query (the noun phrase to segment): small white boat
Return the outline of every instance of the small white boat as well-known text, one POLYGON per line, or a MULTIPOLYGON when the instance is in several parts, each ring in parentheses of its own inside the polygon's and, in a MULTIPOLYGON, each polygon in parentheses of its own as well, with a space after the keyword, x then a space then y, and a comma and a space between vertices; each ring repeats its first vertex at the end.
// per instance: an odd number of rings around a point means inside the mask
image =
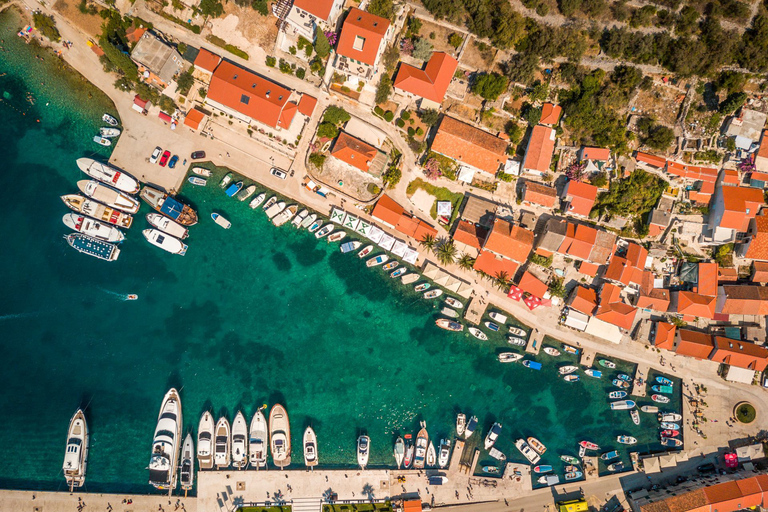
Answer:
POLYGON ((487 451, 493 446, 497 439, 501 431, 502 427, 501 423, 495 422, 489 430, 487 434, 484 442, 484 446, 487 451))
POLYGON ((296 213, 298 209, 298 205, 294 204, 289 206, 272 219, 273 224, 278 227, 282 226, 290 220, 296 213))
POLYGON ((311 426, 308 426, 305 431, 303 436, 304 458, 305 466, 312 468, 318 464, 317 439, 314 431, 311 426))
POLYGON ((78 168, 90 177, 128 194, 136 194, 140 189, 140 182, 135 178, 115 167, 89 158, 79 158, 76 162, 78 168))
POLYGON ((405 445, 404 441, 402 437, 398 437, 395 443, 394 448, 393 454, 397 464, 398 469, 400 469, 402 465, 404 459, 405 449, 405 445))
POLYGON ((437 463, 437 456, 436 451, 434 445, 432 441, 430 441, 429 444, 426 455, 426 467, 431 468, 436 467, 437 463))
POLYGON ((513 345, 514 346, 519 346, 523 347, 526 346, 527 342, 523 339, 518 337, 512 336, 508 336, 507 339, 509 344, 513 345))
POLYGON ((315 233, 316 238, 320 239, 330 234, 334 229, 334 228, 333 224, 329 223, 323 227, 315 233))
POLYGON ((268 430, 266 419, 260 408, 254 415, 250 424, 249 435, 249 461, 251 466, 257 469, 265 468, 267 464, 268 430))
POLYGON ((63 467, 63 471, 65 479, 70 489, 70 493, 75 488, 81 487, 85 484, 86 469, 88 457, 89 440, 89 436, 87 424, 83 411, 79 408, 71 419, 69 425, 63 467))
POLYGON ((505 324, 507 320, 507 316, 500 313, 494 312, 488 313, 490 318, 498 322, 503 325, 504 324, 505 324))
POLYGON ((271 219, 277 215, 285 209, 286 205, 285 201, 280 201, 265 209, 265 213, 268 219, 271 219))
POLYGON ((501 461, 506 460, 506 455, 495 447, 492 447, 489 451, 489 456, 496 459, 501 461))
POLYGON ((442 295, 443 291, 439 289, 435 289, 425 292, 423 296, 424 298, 425 299, 431 299, 436 298, 442 295))
POLYGON ((428 432, 426 429, 426 423, 422 420, 420 424, 421 428, 417 435, 413 464, 414 469, 424 469, 426 457, 426 452, 428 448, 429 438, 428 432))
POLYGON ((207 178, 212 176, 212 174, 211 170, 203 168, 204 167, 193 167, 192 169, 191 167, 191 172, 197 175, 207 178))
POLYGON ((300 226, 301 229, 309 228, 316 220, 317 218, 317 214, 313 213, 309 215, 302 221, 302 222, 300 226))
POLYGON ((527 337, 527 333, 524 329, 517 327, 513 326, 509 326, 509 332, 511 335, 523 338, 527 337))
POLYGON ((245 201, 249 197, 256 191, 256 186, 252 184, 247 187, 237 194, 237 199, 241 201, 245 201))
POLYGON ((182 448, 180 471, 180 480, 181 490, 188 491, 192 489, 194 484, 194 476, 195 466, 194 462, 195 458, 194 445, 192 434, 188 433, 185 438, 182 448))
POLYGON ((447 297, 446 296, 445 301, 450 307, 457 309, 463 309, 464 307, 463 303, 456 299, 452 297, 447 297))
POLYGON ((196 176, 189 176, 187 180, 189 183, 193 185, 205 187, 207 184, 207 180, 203 178, 196 176))
POLYGON ((146 217, 149 224, 154 227, 170 235, 182 240, 188 237, 188 229, 165 216, 158 213, 149 213, 146 217))
POLYGON ((639 412, 635 409, 631 409, 633 410, 630 410, 630 415, 632 420, 635 425, 639 425, 640 423, 640 416, 639 412))
POLYGON ((99 135, 104 138, 116 138, 121 134, 121 130, 117 128, 109 127, 102 127, 99 131, 99 135))
POLYGON ((567 365, 559 368, 558 369, 559 374, 562 375, 567 375, 572 373, 578 370, 578 367, 574 365, 567 365))
POLYGON ((373 245, 368 245, 360 251, 358 253, 358 257, 362 259, 373 251, 374 247, 373 245))
POLYGON ((101 222, 86 216, 74 213, 69 213, 64 215, 63 222, 66 226, 73 230, 107 242, 119 242, 123 241, 125 237, 123 233, 113 225, 101 222))
POLYGON ((523 358, 523 355, 512 352, 505 352, 498 354, 498 358, 499 362, 506 363, 512 363, 517 361, 523 358))
POLYGON ((366 435, 362 435, 358 438, 357 445, 357 459, 361 469, 365 469, 368 463, 369 458, 370 442, 370 438, 366 435))
POLYGON ((265 201, 266 197, 266 193, 263 192, 257 195, 250 201, 249 206, 251 209, 255 209, 258 207, 265 201))
POLYGON ((620 401, 610 402, 610 410, 629 410, 634 408, 636 404, 633 400, 621 400, 620 401))
POLYGON ((197 443, 197 457, 200 469, 212 469, 214 466, 213 454, 214 450, 214 437, 215 425, 210 411, 205 411, 201 417, 198 428, 197 443))
POLYGON ((637 439, 631 436, 622 435, 618 435, 620 436, 617 436, 617 442, 621 444, 632 445, 636 444, 637 443, 637 439))
POLYGON ((296 215, 291 221, 291 225, 296 228, 298 228, 301 224, 308 214, 308 210, 304 209, 296 215))
POLYGON ((93 141, 100 145, 107 147, 111 146, 112 144, 111 140, 97 135, 93 137, 93 141))
POLYGON ((340 248, 340 252, 344 254, 357 250, 362 244, 361 242, 357 241, 353 241, 351 242, 347 242, 343 244, 341 244, 340 248))
POLYGON ((314 222, 310 224, 308 228, 307 228, 310 233, 315 233, 321 227, 323 223, 322 219, 318 217, 314 222))
POLYGON ((216 469, 222 469, 230 466, 230 445, 231 439, 229 422, 226 417, 221 417, 216 424, 215 433, 214 456, 214 460, 216 469))
POLYGON ((278 200, 276 196, 272 196, 266 201, 262 207, 262 209, 266 211, 267 210, 276 203, 277 203, 278 200))
POLYGON ((540 460, 540 455, 530 447, 530 445, 523 439, 518 439, 515 443, 515 445, 518 449, 529 461, 533 465, 537 464, 540 460))
POLYGON ((212 212, 211 217, 214 221, 216 224, 225 229, 230 229, 231 227, 231 222, 229 221, 220 214, 218 213, 213 213, 212 212))
MULTIPOLYGON (((677 413, 661 413, 657 416, 660 422, 679 422, 682 420, 682 416, 677 413)), ((644 408, 653 408, 656 406, 646 406, 644 408)), ((643 411, 646 412, 651 412, 649 411, 643 411)))
POLYGON ((558 357, 561 355, 560 351, 552 347, 544 347, 542 350, 547 354, 553 357, 558 357))
POLYGON ((492 322, 489 321, 484 323, 487 328, 492 331, 497 332, 498 332, 500 328, 499 325, 493 322, 492 322))
POLYGON ((411 284, 419 280, 420 276, 418 273, 409 273, 402 276, 401 279, 402 284, 407 285, 411 284))
POLYGON ((447 307, 443 307, 440 312, 442 314, 448 317, 453 318, 457 318, 459 317, 459 313, 455 310, 451 308, 447 307))
POLYGON ((172 236, 162 232, 157 229, 146 229, 142 231, 142 233, 146 240, 153 245, 162 249, 172 254, 177 254, 182 256, 186 253, 188 246, 176 238, 172 236))
POLYGON ((102 119, 103 121, 111 126, 118 126, 118 120, 114 117, 106 113, 102 115, 102 119))
POLYGON ((78 189, 85 195, 101 203, 128 213, 133 214, 139 210, 140 204, 136 199, 125 193, 112 188, 94 180, 81 180, 77 182, 78 189))
POLYGON ((388 260, 388 256, 384 254, 383 254, 370 259, 366 262, 366 267, 372 267, 376 266, 381 265, 387 261, 388 260))
POLYGON ((466 427, 466 416, 464 413, 460 413, 457 415, 456 428, 457 437, 463 437, 466 427))
POLYGON ((469 327, 468 330, 472 336, 482 341, 487 341, 488 339, 487 335, 479 329, 475 327, 469 327))
POLYGON ((346 232, 344 231, 336 231, 328 237, 327 241, 330 243, 333 242, 337 242, 341 240, 346 237, 346 232))
POLYGON ((429 283, 423 283, 414 287, 414 290, 418 293, 426 290, 430 288, 431 284, 429 283))
POLYGON ((239 469, 246 468, 248 461, 248 451, 247 447, 248 437, 248 425, 242 412, 238 411, 232 424, 232 443, 231 448, 233 465, 239 469))
POLYGON ((476 416, 472 416, 466 425, 464 434, 464 438, 467 439, 472 436, 477 426, 479 421, 476 416))

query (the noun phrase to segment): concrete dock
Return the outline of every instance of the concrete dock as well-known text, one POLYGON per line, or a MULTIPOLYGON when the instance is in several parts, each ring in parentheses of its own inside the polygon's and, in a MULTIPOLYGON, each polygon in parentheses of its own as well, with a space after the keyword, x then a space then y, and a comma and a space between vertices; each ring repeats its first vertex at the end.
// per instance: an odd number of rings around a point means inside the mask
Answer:
POLYGON ((464 317, 467 322, 473 325, 479 325, 488 306, 488 302, 479 295, 475 294, 470 301, 465 312, 464 317))
POLYGON ((581 356, 580 361, 580 365, 586 368, 589 368, 593 366, 595 359, 597 353, 593 350, 584 349, 581 356))
POLYGON ((631 394, 633 396, 641 397, 645 397, 647 393, 647 379, 649 368, 648 364, 644 364, 640 363, 642 364, 638 364, 635 372, 631 394))
POLYGON ((537 329, 533 329, 529 336, 528 342, 526 346, 526 352, 531 354, 538 355, 542 347, 545 334, 537 329))

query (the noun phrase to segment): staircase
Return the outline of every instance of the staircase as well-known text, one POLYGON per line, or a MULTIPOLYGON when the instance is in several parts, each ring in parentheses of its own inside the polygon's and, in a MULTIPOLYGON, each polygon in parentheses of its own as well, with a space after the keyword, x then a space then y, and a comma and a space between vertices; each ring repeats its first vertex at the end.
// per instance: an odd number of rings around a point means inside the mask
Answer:
POLYGON ((321 498, 294 498, 291 504, 291 508, 292 512, 322 512, 322 502, 321 498))

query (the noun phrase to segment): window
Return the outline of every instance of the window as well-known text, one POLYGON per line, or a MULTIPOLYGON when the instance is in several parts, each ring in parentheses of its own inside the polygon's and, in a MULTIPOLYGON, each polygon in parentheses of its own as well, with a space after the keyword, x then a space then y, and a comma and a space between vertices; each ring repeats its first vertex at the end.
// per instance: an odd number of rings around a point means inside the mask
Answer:
POLYGON ((238 76, 236 73, 233 77, 233 79, 237 79, 238 77, 238 76))
POLYGON ((249 103, 249 98, 248 96, 243 94, 241 97, 240 102, 246 105, 250 104, 249 103))
POLYGON ((365 38, 364 38, 360 36, 355 36, 355 39, 353 45, 353 49, 357 50, 358 51, 362 51, 365 43, 365 38))

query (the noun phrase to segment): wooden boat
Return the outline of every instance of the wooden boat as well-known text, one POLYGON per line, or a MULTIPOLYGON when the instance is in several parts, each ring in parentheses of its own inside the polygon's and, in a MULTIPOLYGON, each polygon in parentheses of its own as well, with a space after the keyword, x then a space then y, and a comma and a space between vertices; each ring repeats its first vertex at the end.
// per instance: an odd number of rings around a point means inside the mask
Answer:
POLYGON ((657 376, 655 380, 658 384, 663 385, 669 386, 673 386, 673 382, 671 380, 661 376, 657 376))
POLYGON ((288 416, 284 407, 279 404, 275 404, 270 411, 269 420, 269 437, 271 446, 272 456, 274 464, 283 469, 291 464, 291 446, 290 425, 288 416))
POLYGON ((498 322, 503 325, 504 324, 505 324, 507 320, 507 316, 500 313, 494 312, 488 313, 490 318, 498 322))
POLYGON ((201 470, 206 469, 212 469, 214 466, 214 441, 215 425, 210 411, 205 411, 202 415, 198 425, 197 444, 197 458, 201 470))
POLYGON ((618 452, 619 451, 614 450, 613 451, 605 452, 604 453, 600 455, 600 459, 606 461, 614 459, 619 457, 620 456, 618 452))
POLYGON ((401 279, 402 284, 407 285, 411 284, 415 282, 420 278, 420 274, 416 273, 410 273, 402 276, 401 279))
POLYGON ((534 465, 540 461, 540 455, 532 449, 529 445, 523 438, 516 440, 515 445, 519 451, 523 454, 530 463, 534 465))
POLYGON ((661 403, 669 403, 670 401, 669 397, 664 396, 659 394, 654 394, 650 397, 654 402, 661 403))
POLYGON ((149 187, 144 187, 140 193, 140 197, 155 210, 182 225, 188 227, 194 225, 198 222, 198 216, 196 211, 184 203, 160 190, 149 187))
POLYGON ((81 213, 97 220, 121 227, 126 228, 130 228, 133 220, 132 216, 126 213, 121 212, 116 209, 106 206, 77 194, 62 195, 61 198, 66 205, 75 212, 81 213))
POLYGON ((553 471, 553 469, 551 465, 538 465, 533 468, 534 473, 540 474, 549 473, 553 471))
POLYGON ((306 467, 312 468, 318 464, 317 440, 316 435, 311 426, 308 426, 305 430, 303 437, 304 461, 306 467))
POLYGON ((658 416, 659 421, 662 422, 679 422, 682 420, 682 416, 680 414, 674 413, 660 413, 658 416))
POLYGON ((657 406, 645 405, 640 408, 641 412, 653 414, 660 412, 657 406))
POLYGON ((180 481, 181 489, 186 492, 192 489, 194 485, 194 473, 195 469, 194 458, 194 444, 192 434, 188 433, 185 438, 182 448, 180 472, 180 481))
POLYGON ((257 195, 250 201, 249 206, 251 209, 255 209, 258 207, 265 201, 266 197, 266 193, 263 192, 257 195))
POLYGON ((226 417, 222 417, 217 421, 215 430, 214 457, 214 462, 216 469, 222 469, 230 466, 230 444, 231 440, 230 425, 228 420, 226 417))
POLYGON ((497 355, 499 362, 506 363, 512 363, 518 361, 524 357, 523 355, 512 352, 503 352, 497 355))
POLYGON ((350 241, 352 242, 347 242, 343 244, 342 243, 340 247, 340 251, 343 255, 344 254, 357 250, 362 244, 358 241, 350 241))
POLYGON ((230 172, 225 175, 222 179, 219 185, 222 189, 225 189, 230 182, 232 181, 233 177, 233 173, 230 172))
POLYGON ((191 176, 186 180, 190 183, 197 186, 203 186, 203 187, 207 185, 207 180, 203 178, 195 176, 191 176))
POLYGON ((189 170, 195 174, 207 178, 212 176, 212 171, 208 169, 201 167, 193 167, 189 170))
POLYGON ((284 210, 274 217, 272 218, 272 222, 275 226, 279 227, 283 225, 289 221, 296 213, 298 209, 298 205, 294 204, 284 209, 284 210))
POLYGON ((571 481, 576 480, 583 477, 583 473, 580 471, 572 471, 574 472, 569 472, 564 475, 565 482, 566 481, 571 481))
POLYGON ((635 409, 631 410, 630 411, 630 415, 632 420, 635 425, 639 425, 640 423, 640 417, 639 412, 635 409))
POLYGON ((67 438, 63 468, 64 476, 71 493, 74 488, 79 488, 83 486, 85 482, 89 443, 89 433, 87 423, 83 411, 79 408, 73 416, 70 421, 67 434, 67 438))
POLYGON ((628 445, 633 445, 637 443, 637 439, 631 436, 622 435, 618 435, 616 439, 618 443, 628 445))
POLYGON ((423 283, 418 285, 413 289, 418 293, 426 290, 431 286, 430 283, 423 283))
POLYGON ((443 307, 440 312, 442 314, 448 317, 453 318, 458 318, 459 316, 458 312, 451 308, 445 307, 443 307))
POLYGON ((358 437, 357 446, 357 459, 361 469, 365 469, 367 465, 369 458, 370 442, 370 438, 366 435, 362 435, 358 437))
POLYGON ((608 471, 613 472, 617 472, 622 471, 624 470, 624 466, 623 462, 617 462, 607 466, 608 471))
POLYGON ((390 275, 391 278, 395 278, 399 277, 405 273, 407 271, 405 267, 401 267, 393 271, 390 275))
POLYGON ((668 422, 661 422, 661 428, 663 429, 678 430, 680 429, 680 425, 676 423, 668 422))
POLYGON ((622 399, 626 397, 628 393, 625 391, 613 391, 609 392, 608 397, 611 399, 622 399))
POLYGON ((139 210, 140 204, 136 199, 125 193, 109 187, 95 180, 81 180, 77 182, 78 189, 86 196, 110 207, 118 209, 127 213, 134 214, 139 210))
POLYGON ((99 130, 99 136, 106 138, 116 138, 121 134, 121 130, 117 128, 105 127, 101 127, 99 130))
POLYGON ((567 375, 576 372, 578 369, 578 367, 574 365, 568 365, 557 368, 560 375, 567 375))
MULTIPOLYGON (((291 225, 296 228, 299 228, 304 220, 307 216, 309 212, 305 209, 302 209, 291 221, 291 225)), ((350 243, 354 243, 356 242, 352 242, 350 243)))
POLYGON ((368 245, 360 251, 357 253, 358 257, 362 259, 363 258, 372 252, 374 248, 374 245, 368 245))
POLYGON ((366 266, 369 267, 373 267, 384 264, 388 259, 388 257, 386 254, 382 254, 368 260, 367 259, 366 266))
POLYGON ((653 385, 651 390, 657 393, 663 393, 670 394, 674 391, 672 386, 660 385, 653 385))
POLYGON ((612 384, 617 387, 622 388, 628 389, 629 388, 629 384, 625 381, 618 379, 614 379, 613 381, 612 379, 612 384))
POLYGON ((424 469, 426 458, 426 454, 428 447, 429 438, 425 422, 421 421, 421 428, 417 435, 413 465, 414 469, 424 469))
POLYGON ((473 336, 482 341, 487 341, 488 339, 487 335, 484 333, 479 329, 475 327, 469 327, 468 330, 472 336, 473 336))
POLYGON ((509 332, 511 335, 523 338, 527 337, 527 332, 523 329, 519 327, 514 326, 510 326, 509 328, 509 332))
POLYGON ((499 330, 499 325, 496 324, 492 322, 488 321, 489 322, 485 322, 485 326, 490 330, 496 332, 500 331, 499 330))
POLYGON ((106 113, 104 113, 102 117, 102 120, 108 124, 114 127, 119 125, 118 120, 114 117, 106 113))
POLYGON ((478 424, 478 418, 473 415, 469 420, 466 425, 464 433, 464 438, 467 439, 472 436, 478 424))
POLYGON ((663 438, 668 437, 675 437, 679 436, 680 432, 677 430, 664 430, 660 432, 660 436, 663 438))
POLYGON ((512 336, 508 336, 507 339, 508 343, 515 346, 519 346, 523 347, 526 346, 527 342, 523 339, 518 337, 512 336))
POLYGON ((571 383, 577 382, 580 380, 579 376, 574 374, 569 374, 571 375, 566 375, 563 377, 564 381, 571 383))
POLYGON ((464 328, 463 324, 457 322, 449 319, 442 318, 435 321, 436 325, 442 329, 443 329, 455 332, 461 332, 464 328))
POLYGON ((552 347, 544 347, 542 350, 547 354, 553 357, 558 357, 562 354, 561 353, 560 351, 552 347))
POLYGON ((95 135, 92 140, 98 144, 103 146, 108 147, 112 145, 112 141, 110 139, 102 137, 99 135, 95 135))
POLYGON ((560 459, 564 462, 575 465, 580 463, 580 461, 577 457, 568 455, 560 455, 560 459))
POLYGON ((432 441, 430 441, 427 451, 425 464, 427 468, 432 468, 436 467, 437 463, 437 457, 436 450, 432 441))
POLYGON ((669 437, 661 439, 661 443, 663 445, 661 446, 678 448, 683 446, 683 442, 681 440, 669 437))
POLYGON ((328 237, 327 241, 330 243, 339 241, 346 237, 346 232, 344 231, 336 231, 328 237))
POLYGON ((125 237, 123 233, 115 226, 101 221, 96 220, 81 214, 72 213, 68 213, 63 216, 62 222, 68 227, 78 232, 104 241, 117 243, 123 241, 125 237))
POLYGON ((592 450, 594 451, 599 450, 599 446, 595 443, 584 440, 583 440, 579 442, 579 446, 583 447, 586 450, 592 450))
POLYGON ((256 186, 252 184, 253 185, 250 185, 244 189, 237 195, 237 199, 241 201, 244 201, 253 194, 256 190, 256 186))
POLYGON ((328 223, 330 224, 328 224, 324 226, 323 227, 315 233, 316 238, 320 239, 324 237, 329 235, 332 231, 333 233, 334 228, 333 224, 328 223))
POLYGON ((594 368, 590 368, 583 371, 588 376, 592 377, 593 378, 598 378, 598 379, 602 377, 602 373, 601 371, 594 368))
POLYGON ((398 469, 400 469, 402 465, 404 459, 405 451, 405 443, 402 437, 398 437, 395 443, 394 448, 393 454, 397 464, 398 469))
POLYGON ((616 364, 613 362, 605 359, 601 359, 597 363, 606 368, 612 369, 616 369, 616 364))
POLYGON ((435 290, 430 290, 424 293, 423 298, 428 300, 431 299, 436 298, 442 295, 443 291, 439 289, 433 289, 435 290))
POLYGON ((385 271, 389 271, 395 268, 399 265, 399 262, 395 261, 391 261, 383 266, 382 269, 385 271))
MULTIPOLYGON (((268 440, 268 425, 261 408, 259 408, 254 415, 251 421, 249 429, 249 441, 248 445, 249 453, 249 464, 256 469, 266 468, 267 464, 268 440)), ((262 408, 266 408, 265 404, 262 408)))
POLYGON ((579 353, 579 349, 575 347, 569 345, 563 344, 562 349, 567 353, 573 355, 578 355, 579 353))
POLYGON ((528 437, 527 442, 535 451, 541 455, 543 455, 547 450, 546 446, 540 441, 534 437, 528 437))
POLYGON ((233 465, 239 469, 245 468, 248 463, 248 447, 247 445, 249 436, 248 429, 248 425, 242 411, 238 411, 232 424, 232 441, 231 448, 233 465))
POLYGON ((621 401, 610 402, 610 410, 628 410, 633 409, 636 405, 635 401, 629 400, 619 400, 621 401))
POLYGON ((464 413, 460 413, 457 415, 456 426, 456 431, 457 437, 463 437, 466 429, 466 416, 464 413))
POLYGON ((489 430, 487 434, 484 443, 485 450, 489 450, 493 446, 497 439, 501 431, 502 427, 501 423, 495 421, 489 430))
POLYGON ((450 307, 457 309, 463 309, 464 307, 463 303, 456 299, 452 297, 447 297, 446 296, 445 301, 450 307))
POLYGON ((225 229, 230 229, 231 225, 231 222, 218 213, 212 213, 211 216, 215 223, 225 229))
POLYGON ((140 191, 140 181, 119 169, 108 164, 100 162, 90 158, 79 158, 76 162, 79 169, 92 178, 95 179, 120 191, 129 194, 134 194, 140 191))

